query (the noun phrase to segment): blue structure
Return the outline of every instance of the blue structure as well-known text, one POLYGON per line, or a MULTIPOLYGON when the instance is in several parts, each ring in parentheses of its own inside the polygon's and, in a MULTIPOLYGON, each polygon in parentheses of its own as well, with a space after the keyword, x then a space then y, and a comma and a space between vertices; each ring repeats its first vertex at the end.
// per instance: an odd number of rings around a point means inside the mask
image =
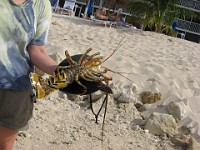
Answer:
POLYGON ((88 11, 87 12, 88 16, 92 15, 93 10, 92 6, 93 8, 93 0, 90 0, 89 4, 88 5, 88 11))
POLYGON ((50 0, 51 6, 54 7, 55 7, 58 1, 59 0, 50 0))

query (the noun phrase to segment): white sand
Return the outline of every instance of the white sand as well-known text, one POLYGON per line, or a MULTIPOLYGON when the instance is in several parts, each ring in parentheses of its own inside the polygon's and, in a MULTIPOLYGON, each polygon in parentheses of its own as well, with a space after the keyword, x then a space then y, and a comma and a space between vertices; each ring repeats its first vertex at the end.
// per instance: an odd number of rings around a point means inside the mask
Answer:
MULTIPOLYGON (((166 105, 172 101, 184 101, 187 112, 187 117, 182 120, 180 125, 191 125, 192 136, 200 142, 200 76, 200 45, 192 42, 151 32, 146 32, 129 28, 106 28, 103 26, 96 25, 85 20, 78 18, 64 16, 54 15, 49 35, 49 41, 47 47, 47 54, 54 55, 59 63, 64 57, 64 51, 68 50, 71 55, 83 53, 89 48, 93 48, 91 54, 98 51, 105 57, 109 56, 118 45, 122 38, 125 36, 121 46, 107 62, 103 65, 113 70, 113 71, 130 73, 132 74, 122 74, 134 82, 138 87, 136 93, 147 90, 150 91, 159 91, 162 95, 162 100, 152 105, 147 111, 142 114, 146 116, 152 111, 161 111, 155 106, 159 104, 166 105)), ((67 100, 65 94, 62 98, 61 93, 55 92, 46 100, 41 103, 36 104, 36 109, 34 113, 34 117, 31 121, 30 128, 26 133, 26 138, 19 137, 16 145, 16 149, 23 150, 41 149, 42 150, 59 149, 83 150, 90 149, 95 150, 102 149, 102 144, 100 140, 101 128, 101 122, 99 125, 95 124, 93 115, 90 110, 80 109, 80 103, 67 100)), ((130 122, 138 118, 133 118, 131 102, 127 107, 128 111, 116 107, 113 102, 110 102, 106 119, 105 132, 106 136, 104 144, 104 148, 110 150, 143 149, 162 149, 160 147, 167 149, 175 149, 166 141, 159 142, 152 134, 146 134, 141 131, 134 131, 129 126, 130 122), (118 116, 122 117, 117 122, 107 121, 111 118, 118 116)), ((129 85, 134 84, 122 77, 113 73, 109 73, 109 76, 113 78, 114 83, 127 93, 129 85)))

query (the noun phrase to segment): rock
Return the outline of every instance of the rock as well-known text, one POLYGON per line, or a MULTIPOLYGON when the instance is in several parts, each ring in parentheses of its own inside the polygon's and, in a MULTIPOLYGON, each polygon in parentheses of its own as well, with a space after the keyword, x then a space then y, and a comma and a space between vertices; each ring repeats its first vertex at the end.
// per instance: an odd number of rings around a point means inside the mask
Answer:
POLYGON ((68 98, 67 94, 63 92, 58 91, 58 97, 60 97, 62 99, 67 100, 68 98))
MULTIPOLYGON (((149 110, 153 109, 151 108, 154 107, 153 104, 144 104, 141 106, 139 106, 141 104, 137 103, 137 107, 139 107, 136 109, 140 112, 143 112, 149 110)), ((157 104, 157 106, 158 106, 158 105, 157 104)))
POLYGON ((125 92, 124 90, 119 97, 117 99, 118 102, 122 102, 127 103, 134 101, 135 101, 135 97, 132 96, 134 95, 130 95, 130 93, 125 92))
POLYGON ((173 102, 173 101, 169 103, 166 108, 169 114, 170 114, 174 117, 177 122, 178 122, 187 116, 187 109, 186 111, 184 102, 181 101, 177 102, 173 102))
POLYGON ((112 97, 119 102, 129 103, 130 102, 135 102, 136 100, 136 98, 135 97, 138 91, 138 88, 136 84, 132 84, 128 85, 122 89, 118 89, 120 88, 118 87, 112 83, 110 86, 113 92, 112 97))
POLYGON ((149 130, 145 129, 144 132, 146 134, 150 133, 149 132, 149 130))
POLYGON ((187 135, 191 133, 191 127, 187 126, 181 126, 178 128, 178 132, 183 134, 187 135))
POLYGON ((132 85, 129 85, 122 89, 122 91, 120 95, 117 99, 117 101, 122 102, 128 103, 131 102, 135 102, 136 101, 135 94, 133 91, 137 91, 136 85, 130 84, 132 85))
POLYGON ((133 130, 138 127, 136 126, 139 126, 139 128, 144 128, 145 124, 145 120, 141 119, 134 119, 134 120, 130 122, 131 128, 133 128, 133 130))
POLYGON ((133 93, 138 94, 140 90, 137 84, 133 83, 132 85, 131 83, 133 93))
POLYGON ((141 129, 139 125, 134 125, 130 127, 132 128, 131 129, 135 131, 137 131, 141 129))
POLYGON ((145 126, 145 129, 147 129, 151 132, 150 133, 157 135, 161 135, 165 133, 168 134, 174 135, 177 131, 177 124, 175 120, 172 115, 167 114, 163 114, 154 112, 155 113, 153 113, 147 118, 145 126))
POLYGON ((190 138, 192 138, 188 135, 181 134, 177 134, 175 135, 171 138, 171 142, 178 146, 185 147, 189 146, 190 144, 190 138))
POLYGON ((110 84, 110 88, 111 88, 113 92, 112 97, 115 99, 119 98, 119 97, 121 93, 121 92, 117 86, 113 83, 110 84))
MULTIPOLYGON (((103 93, 105 92, 99 91, 92 93, 92 100, 93 102, 97 101, 106 94, 103 93)), ((89 99, 89 96, 88 97, 89 99)))
POLYGON ((200 150, 200 143, 198 143, 195 139, 191 137, 189 141, 190 143, 188 149, 189 150, 200 150))
POLYGON ((137 109, 137 110, 141 112, 146 110, 146 109, 143 103, 139 101, 138 100, 135 104, 135 106, 137 109))
POLYGON ((165 133, 161 135, 158 137, 162 140, 167 140, 168 139, 168 135, 165 133))
POLYGON ((158 101, 161 100, 161 96, 162 96, 160 92, 153 93, 149 91, 144 91, 141 93, 140 94, 142 102, 142 103, 146 104, 150 104, 158 101))

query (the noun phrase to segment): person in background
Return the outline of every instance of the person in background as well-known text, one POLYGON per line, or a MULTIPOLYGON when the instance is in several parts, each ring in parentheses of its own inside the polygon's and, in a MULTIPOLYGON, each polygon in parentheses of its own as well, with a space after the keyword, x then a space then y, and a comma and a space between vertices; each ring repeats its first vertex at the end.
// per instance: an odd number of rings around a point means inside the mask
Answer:
POLYGON ((106 8, 104 7, 101 9, 97 9, 96 12, 96 17, 97 19, 106 20, 118 22, 122 22, 122 18, 121 14, 122 10, 120 7, 117 11, 118 12, 114 12, 108 15, 107 12, 106 8))
POLYGON ((122 19, 121 12, 122 14, 122 9, 120 8, 116 11, 118 12, 115 12, 109 15, 109 20, 117 22, 124 21, 122 19))
POLYGON ((101 8, 103 9, 97 9, 96 12, 96 18, 102 20, 108 20, 109 18, 108 14, 107 16, 107 11, 105 7, 101 8))
POLYGON ((29 120, 32 116, 34 96, 29 76, 30 72, 32 72, 34 67, 35 66, 39 68, 45 72, 52 75, 57 67, 57 63, 48 56, 45 52, 45 45, 47 41, 48 30, 51 22, 51 17, 52 15, 50 1, 48 0, 1 0, 0 3, 1 8, 0 19, 0 29, 4 29, 0 31, 0 101, 0 150, 12 150, 15 141, 17 136, 18 131, 24 128, 28 125, 29 120))

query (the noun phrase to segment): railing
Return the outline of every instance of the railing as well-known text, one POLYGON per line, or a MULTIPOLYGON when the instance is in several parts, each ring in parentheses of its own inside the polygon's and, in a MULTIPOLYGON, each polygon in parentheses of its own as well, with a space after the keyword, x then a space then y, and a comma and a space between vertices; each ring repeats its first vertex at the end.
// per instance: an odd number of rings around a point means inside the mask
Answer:
POLYGON ((200 24, 184 20, 178 19, 177 21, 177 25, 176 29, 182 31, 198 35, 200 35, 200 24))
POLYGON ((93 4, 95 6, 99 6, 100 2, 100 0, 95 0, 93 4))
MULTIPOLYGON (((87 0, 76 0, 77 3, 86 4, 87 0)), ((94 0, 94 4, 93 2, 94 6, 99 6, 100 2, 100 0, 94 0)))
POLYGON ((200 1, 194 0, 179 0, 179 2, 178 6, 184 8, 192 10, 198 12, 200 12, 200 1))
POLYGON ((117 9, 122 8, 123 12, 122 13, 130 16, 131 15, 129 10, 124 7, 124 5, 117 4, 115 8, 115 10, 119 10, 117 9))
POLYGON ((76 2, 79 2, 86 3, 87 0, 76 0, 76 2))
POLYGON ((75 1, 81 4, 86 4, 86 0, 77 0, 75 1))

